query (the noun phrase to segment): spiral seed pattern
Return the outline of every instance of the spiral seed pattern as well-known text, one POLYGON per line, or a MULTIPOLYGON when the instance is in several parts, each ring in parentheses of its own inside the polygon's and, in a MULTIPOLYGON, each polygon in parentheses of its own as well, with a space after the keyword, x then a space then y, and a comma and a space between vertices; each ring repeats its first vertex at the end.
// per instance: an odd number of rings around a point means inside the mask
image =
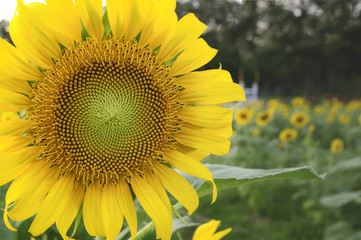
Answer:
POLYGON ((62 174, 74 173, 77 181, 88 183, 95 181, 103 184, 111 180, 115 181, 121 177, 129 178, 134 174, 141 174, 145 171, 151 169, 153 161, 162 161, 162 152, 174 146, 173 134, 180 130, 180 123, 175 115, 181 105, 176 98, 180 88, 175 84, 175 80, 169 75, 169 67, 157 62, 156 54, 147 48, 141 48, 136 41, 117 41, 109 38, 100 44, 88 38, 87 42, 79 43, 74 50, 66 50, 62 58, 56 62, 53 68, 44 72, 45 78, 35 85, 32 108, 29 115, 34 124, 32 128, 32 133, 36 138, 36 144, 42 145, 43 157, 62 169, 62 174))

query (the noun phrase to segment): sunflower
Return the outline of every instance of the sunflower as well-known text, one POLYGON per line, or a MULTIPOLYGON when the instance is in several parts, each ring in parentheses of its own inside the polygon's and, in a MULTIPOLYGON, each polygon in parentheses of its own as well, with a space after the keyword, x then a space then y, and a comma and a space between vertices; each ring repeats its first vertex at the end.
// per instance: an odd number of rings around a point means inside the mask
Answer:
POLYGON ((297 135, 298 135, 297 130, 296 130, 292 128, 287 128, 289 129, 285 129, 280 132, 279 137, 280 141, 284 143, 292 142, 296 139, 297 135))
POLYGON ((235 111, 235 119, 236 123, 242 126, 247 125, 250 121, 252 118, 253 114, 253 110, 244 108, 240 108, 235 111))
POLYGON ((346 114, 341 114, 338 118, 339 123, 343 125, 344 125, 348 124, 351 120, 351 119, 350 115, 346 114))
POLYGON ((313 112, 317 115, 322 115, 325 111, 325 107, 321 105, 318 105, 314 107, 313 112))
POLYGON ((232 230, 231 228, 228 228, 219 232, 216 233, 216 231, 219 226, 221 221, 217 220, 211 220, 210 222, 203 224, 197 228, 193 236, 192 240, 220 240, 232 230))
POLYGON ((273 118, 273 111, 269 110, 265 110, 260 112, 257 114, 256 120, 256 124, 261 127, 263 127, 269 123, 273 118))
POLYGON ((291 100, 291 105, 295 108, 300 108, 306 105, 307 102, 305 98, 300 97, 296 97, 291 100))
POLYGON ((335 121, 336 117, 337 119, 338 114, 339 114, 337 109, 331 109, 328 114, 326 118, 326 122, 330 123, 331 122, 335 121))
POLYGON ((344 144, 342 140, 338 138, 337 138, 333 140, 330 145, 330 149, 331 153, 336 154, 340 153, 342 152, 344 148, 344 144))
POLYGON ((209 47, 200 36, 207 27, 191 13, 178 20, 175 11, 176 0, 162 1, 144 0, 124 1, 108 0, 104 16, 102 0, 47 0, 47 4, 33 3, 25 5, 20 0, 9 28, 15 47, 4 41, 0 40, 0 111, 16 112, 26 110, 26 118, 8 123, 10 131, 0 137, 0 185, 13 181, 7 191, 4 218, 8 228, 15 230, 9 223, 9 218, 15 221, 22 221, 36 215, 29 229, 30 234, 38 236, 55 223, 64 239, 77 214, 82 216, 86 230, 91 235, 114 239, 120 231, 125 217, 133 237, 137 231, 137 219, 132 191, 154 223, 158 238, 170 240, 172 229, 172 209, 166 190, 178 200, 191 214, 198 206, 198 196, 192 186, 170 166, 213 184, 213 202, 216 198, 216 189, 210 171, 199 161, 210 153, 218 155, 226 154, 229 150, 233 112, 218 105, 227 102, 245 100, 243 89, 233 82, 229 73, 220 69, 201 71, 194 71, 211 60, 217 51, 209 47))
POLYGON ((308 128, 308 133, 312 134, 315 130, 315 128, 316 128, 314 124, 310 124, 308 128))
POLYGON ((279 112, 283 115, 284 118, 288 118, 289 110, 289 106, 288 108, 287 104, 282 103, 280 100, 276 99, 270 99, 269 101, 268 99, 267 105, 269 109, 272 109, 272 111, 279 112))
POLYGON ((309 122, 310 118, 307 113, 301 112, 296 112, 291 116, 290 121, 293 126, 297 128, 302 128, 309 122))
POLYGON ((358 100, 354 100, 348 103, 345 108, 345 111, 350 112, 357 110, 361 108, 361 101, 359 98, 358 100))

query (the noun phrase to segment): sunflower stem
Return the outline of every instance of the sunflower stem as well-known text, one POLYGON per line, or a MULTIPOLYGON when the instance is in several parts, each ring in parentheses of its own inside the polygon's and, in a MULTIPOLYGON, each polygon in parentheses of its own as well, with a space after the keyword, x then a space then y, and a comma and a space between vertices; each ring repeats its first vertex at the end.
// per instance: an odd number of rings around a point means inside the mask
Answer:
MULTIPOLYGON (((141 240, 142 238, 143 237, 153 229, 154 229, 154 224, 153 222, 149 222, 148 224, 143 227, 143 228, 138 231, 133 240, 141 240)), ((179 202, 177 203, 173 206, 174 211, 175 210, 178 210, 182 208, 182 206, 179 202)), ((131 240, 131 238, 127 239, 130 240, 131 240)))
POLYGON ((106 238, 101 236, 97 236, 93 239, 96 240, 105 240, 106 238))
MULTIPOLYGON (((143 238, 141 237, 143 237, 154 228, 154 224, 153 222, 149 222, 148 224, 143 227, 143 228, 138 231, 133 240, 139 240, 143 238)), ((131 238, 130 238, 127 240, 131 240, 131 238)))

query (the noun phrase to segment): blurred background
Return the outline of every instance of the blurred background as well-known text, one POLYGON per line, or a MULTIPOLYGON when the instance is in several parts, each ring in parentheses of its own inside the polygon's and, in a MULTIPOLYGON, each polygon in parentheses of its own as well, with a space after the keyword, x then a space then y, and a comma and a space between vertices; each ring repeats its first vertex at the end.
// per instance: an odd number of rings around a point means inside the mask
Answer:
MULTIPOLYGON (((234 134, 231 139, 232 145, 230 153, 223 157, 211 156, 204 160, 211 163, 232 165, 241 167, 269 169, 304 166, 313 166, 318 173, 327 173, 325 180, 314 180, 310 181, 292 180, 259 182, 220 192, 218 200, 210 207, 210 199, 202 199, 200 207, 192 217, 197 221, 206 222, 213 218, 222 220, 222 228, 233 227, 232 233, 224 239, 269 240, 298 239, 357 240, 361 238, 361 84, 361 0, 277 0, 273 1, 257 0, 180 0, 177 5, 177 11, 179 18, 192 11, 208 28, 203 36, 209 45, 219 50, 218 55, 204 68, 222 68, 231 72, 234 82, 242 84, 247 90, 247 103, 235 106, 234 134)), ((8 20, 1 20, 0 25, 0 36, 11 42, 8 30, 8 20)), ((194 230, 184 229, 182 233, 184 239, 190 239, 194 230)), ((176 235, 171 239, 178 239, 176 235)))

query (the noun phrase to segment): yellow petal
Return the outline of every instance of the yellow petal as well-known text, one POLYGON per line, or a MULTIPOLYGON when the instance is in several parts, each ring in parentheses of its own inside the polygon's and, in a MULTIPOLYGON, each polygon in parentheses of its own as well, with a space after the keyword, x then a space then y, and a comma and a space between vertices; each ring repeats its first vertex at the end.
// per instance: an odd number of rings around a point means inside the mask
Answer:
POLYGON ((119 193, 121 197, 118 199, 121 210, 123 213, 127 221, 133 239, 137 231, 137 216, 133 198, 128 185, 124 180, 120 179, 118 183, 118 187, 119 193))
POLYGON ((8 76, 13 77, 18 79, 29 80, 39 80, 42 75, 38 69, 28 61, 20 50, 16 48, 11 44, 4 40, 5 39, 0 38, 0 69, 1 75, 5 74, 8 76))
POLYGON ((0 186, 14 179, 25 170, 29 163, 35 161, 40 155, 40 147, 24 147, 24 145, 30 144, 26 141, 27 137, 7 136, 0 136, 0 142, 3 138, 3 140, 8 141, 0 145, 0 186), (20 145, 11 145, 17 143, 20 145))
POLYGON ((206 25, 199 21, 195 15, 190 13, 180 19, 177 23, 172 33, 170 34, 168 39, 161 46, 159 54, 159 58, 164 61, 171 59, 179 53, 185 49, 197 39, 204 31, 207 27, 206 25))
MULTIPOLYGON (((7 76, 8 75, 2 74, 4 75, 0 75, 0 88, 8 90, 15 92, 17 92, 29 95, 31 94, 32 90, 29 84, 26 80, 16 78, 7 76)), ((1 68, 1 64, 0 67, 1 68)), ((1 69, 0 70, 1 73, 1 69)))
POLYGON ((220 224, 220 221, 215 220, 211 220, 210 222, 203 224, 197 228, 193 236, 192 240, 201 240, 206 239, 211 240, 213 235, 216 231, 220 224))
POLYGON ((23 52, 27 59, 39 66, 43 68, 48 68, 53 65, 52 58, 57 59, 61 57, 61 49, 54 35, 51 34, 45 26, 40 17, 47 9, 45 4, 37 3, 32 3, 24 5, 21 0, 17 0, 17 12, 11 20, 9 27, 11 37, 17 48, 23 52))
POLYGON ((86 190, 84 199, 83 208, 83 218, 85 227, 88 233, 93 236, 106 236, 105 228, 101 209, 102 196, 102 192, 97 184, 91 184, 86 190))
POLYGON ((31 121, 29 120, 17 119, 13 119, 15 120, 3 121, 5 122, 0 122, 0 135, 21 135, 28 130, 31 126, 31 121))
POLYGON ((186 122, 202 127, 216 128, 220 128, 229 126, 232 124, 233 116, 233 110, 217 106, 186 106, 181 109, 178 113, 179 118, 186 122))
POLYGON ((197 127, 189 124, 183 123, 182 127, 182 131, 177 134, 173 137, 180 143, 187 146, 196 148, 210 153, 218 155, 223 155, 229 152, 230 143, 228 139, 232 134, 232 130, 230 127, 214 129, 204 128, 197 127))
MULTIPOLYGON (((0 170, 0 185, 2 185, 12 180, 17 177, 25 171, 32 164, 28 164, 24 166, 22 166, 19 170, 19 166, 17 166, 17 168, 8 169, 4 170, 0 170)), ((9 193, 11 194, 6 193, 5 206, 3 216, 3 220, 5 224, 10 230, 15 231, 17 230, 11 225, 9 221, 8 214, 9 205, 14 202, 19 194, 15 193, 17 195, 14 197, 12 196, 12 192, 9 193)))
POLYGON ((161 238, 163 240, 170 240, 172 232, 172 212, 170 203, 168 197, 164 198, 165 191, 159 180, 154 178, 153 174, 149 172, 145 174, 143 178, 139 176, 132 176, 131 182, 132 188, 136 196, 143 208, 146 212, 151 218, 155 226, 157 234, 157 238, 161 238), (163 195, 162 190, 164 193, 163 195))
POLYGON ((201 84, 205 86, 210 83, 217 83, 221 84, 228 83, 233 83, 232 77, 228 71, 221 69, 209 69, 211 70, 197 71, 191 72, 182 76, 178 78, 177 79, 178 83, 185 88, 191 88, 192 86, 201 84))
POLYGON ((9 112, 14 112, 23 110, 28 108, 31 104, 31 103, 30 99, 22 94, 21 94, 11 91, 4 89, 0 89, 0 111, 9 112))
POLYGON ((132 39, 140 33, 145 21, 149 21, 147 17, 148 17, 150 11, 153 4, 153 0, 125 0, 121 1, 115 0, 107 0, 107 9, 109 20, 110 25, 113 33, 116 38, 121 39, 124 35, 126 40, 132 39))
POLYGON ((104 27, 102 21, 103 6, 101 0, 74 0, 78 13, 85 28, 92 38, 93 38, 101 42, 104 32, 104 27))
POLYGON ((32 142, 33 142, 33 138, 29 136, 0 136, 0 154, 2 154, 8 152, 16 151, 23 148, 27 146, 32 142))
POLYGON ((177 150, 196 160, 200 161, 201 160, 210 155, 208 153, 204 151, 198 150, 194 148, 190 147, 188 147, 179 143, 174 146, 176 150, 177 150))
POLYGON ((180 94, 180 99, 187 103, 200 104, 219 104, 228 102, 239 101, 245 101, 245 95, 243 89, 238 84, 232 83, 210 83, 205 86, 202 84, 195 85, 191 87, 184 89, 180 94))
POLYGON ((19 119, 19 114, 18 116, 17 112, 0 112, 0 122, 3 121, 14 120, 19 119))
POLYGON ((197 69, 203 66, 213 59, 217 52, 217 50, 210 47, 208 45, 201 37, 191 43, 178 57, 171 68, 171 73, 175 76, 182 75, 197 69))
POLYGON ((101 209, 105 228, 106 238, 110 240, 114 240, 119 233, 122 227, 123 223, 123 214, 120 207, 119 200, 122 197, 118 188, 112 183, 109 183, 104 186, 102 193, 101 202, 101 209))
POLYGON ((45 162, 45 161, 41 160, 39 161, 35 161, 31 163, 29 169, 21 176, 15 179, 10 186, 7 193, 6 200, 8 202, 12 202, 17 200, 33 186, 35 186, 44 179, 47 175, 49 171, 47 171, 49 168, 45 162), (46 172, 43 172, 44 168, 46 172), (36 184, 33 183, 36 182, 36 184))
POLYGON ((170 193, 188 210, 188 214, 191 215, 197 208, 199 204, 199 201, 197 193, 188 181, 180 175, 170 168, 163 165, 164 164, 157 163, 153 165, 158 171, 156 172, 157 176, 163 185, 167 190, 170 193))
POLYGON ((213 193, 212 204, 216 200, 217 196, 217 189, 213 179, 212 173, 199 161, 199 159, 193 157, 192 151, 185 148, 177 148, 176 150, 172 150, 164 152, 164 159, 168 162, 174 167, 185 173, 186 173, 195 177, 203 179, 211 183, 213 187, 213 193))
POLYGON ((71 0, 64 0, 60 1, 56 0, 46 0, 46 10, 39 14, 39 20, 47 27, 47 31, 51 33, 56 39, 59 42, 63 45, 68 48, 74 48, 74 41, 79 42, 81 41, 81 23, 80 18, 76 9, 74 2, 71 0))
POLYGON ((36 160, 40 155, 41 151, 41 147, 39 146, 30 146, 18 150, 14 150, 5 152, 0 152, 0 169, 3 169, 12 168, 22 164, 36 160))
POLYGON ((153 3, 149 12, 148 19, 144 22, 144 26, 142 30, 141 37, 139 43, 145 46, 148 45, 153 49, 163 44, 170 34, 174 29, 177 23, 177 16, 175 12, 176 2, 175 0, 157 0, 153 2, 153 3))
POLYGON ((227 228, 227 229, 220 231, 213 235, 211 240, 219 240, 221 239, 226 235, 231 232, 232 228, 227 228))
POLYGON ((50 168, 49 164, 47 164, 45 160, 38 160, 40 161, 31 162, 29 166, 25 172, 14 180, 10 186, 7 192, 6 197, 6 203, 9 204, 16 201, 16 203, 9 213, 10 218, 16 221, 22 221, 34 215, 39 209, 46 195, 50 189, 55 183, 59 175, 59 171, 54 168, 50 168))
POLYGON ((47 195, 38 212, 34 220, 29 229, 29 231, 32 235, 37 236, 44 232, 47 229, 55 222, 57 221, 61 222, 59 232, 64 236, 69 228, 77 213, 81 205, 83 198, 84 189, 79 185, 76 189, 74 186, 74 178, 70 175, 64 175, 56 182, 47 195))
POLYGON ((243 89, 239 85, 234 83, 230 74, 228 71, 220 69, 211 69, 213 70, 197 71, 189 73, 177 78, 178 83, 186 89, 180 94, 184 99, 184 101, 189 102, 196 101, 193 103, 202 104, 216 104, 233 101, 245 101, 245 94, 243 89), (214 89, 216 89, 216 94, 214 90, 214 89))
POLYGON ((78 185, 70 191, 70 189, 67 189, 67 194, 69 195, 64 195, 65 207, 66 208, 62 210, 66 213, 64 213, 59 216, 56 221, 56 225, 58 229, 60 234, 62 235, 63 239, 71 239, 66 235, 74 220, 78 213, 83 202, 84 196, 84 191, 85 187, 80 183, 78 183, 78 185))

